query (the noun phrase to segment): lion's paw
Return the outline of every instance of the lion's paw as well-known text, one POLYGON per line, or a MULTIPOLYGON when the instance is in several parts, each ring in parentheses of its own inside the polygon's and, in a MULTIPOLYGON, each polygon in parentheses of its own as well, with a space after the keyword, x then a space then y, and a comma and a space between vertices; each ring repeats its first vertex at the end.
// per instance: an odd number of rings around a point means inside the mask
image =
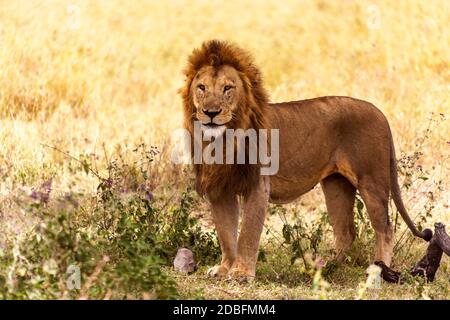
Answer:
POLYGON ((247 283, 251 282, 255 279, 255 275, 254 273, 247 270, 242 269, 238 268, 232 268, 228 274, 230 280, 235 280, 242 283, 242 282, 246 282, 247 283))
POLYGON ((214 266, 209 269, 208 268, 207 275, 210 277, 223 277, 227 276, 228 272, 228 269, 225 267, 221 265, 218 265, 214 266))

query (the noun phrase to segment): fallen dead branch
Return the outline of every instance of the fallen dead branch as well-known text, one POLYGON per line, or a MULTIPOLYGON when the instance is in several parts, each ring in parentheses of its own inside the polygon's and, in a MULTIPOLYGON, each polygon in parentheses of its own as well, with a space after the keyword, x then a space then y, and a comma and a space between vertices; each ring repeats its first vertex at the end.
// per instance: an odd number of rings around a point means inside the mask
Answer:
MULTIPOLYGON (((450 238, 446 232, 444 224, 440 223, 435 223, 435 232, 429 243, 426 253, 422 259, 411 269, 410 274, 414 276, 419 276, 426 277, 427 281, 431 282, 435 280, 435 275, 439 267, 443 253, 450 256, 450 238)), ((382 268, 381 275, 384 280, 391 283, 402 283, 401 273, 391 269, 381 261, 376 261, 375 264, 382 268)))

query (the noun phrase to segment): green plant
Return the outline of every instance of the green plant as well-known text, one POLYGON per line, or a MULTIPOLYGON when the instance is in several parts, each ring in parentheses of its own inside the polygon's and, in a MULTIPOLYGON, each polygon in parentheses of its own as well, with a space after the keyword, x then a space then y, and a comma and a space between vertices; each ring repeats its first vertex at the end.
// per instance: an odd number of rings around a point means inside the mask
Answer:
POLYGON ((318 219, 316 219, 309 223, 304 220, 301 216, 296 214, 293 223, 289 222, 286 214, 287 212, 286 208, 279 205, 275 205, 270 207, 269 211, 271 215, 278 215, 283 223, 282 232, 282 238, 281 245, 288 248, 290 252, 292 265, 297 259, 301 259, 305 265, 307 265, 306 256, 308 254, 312 254, 314 258, 318 255, 320 246, 323 240, 325 230, 328 223, 328 218, 325 212, 322 213, 318 219))
POLYGON ((203 231, 192 212, 197 200, 189 188, 179 196, 162 199, 152 193, 151 185, 153 176, 148 174, 150 165, 157 153, 153 147, 147 153, 145 145, 141 145, 132 152, 142 151, 135 161, 127 161, 130 157, 111 160, 107 167, 107 177, 96 170, 90 157, 70 158, 80 165, 78 170, 93 175, 100 181, 94 198, 70 193, 63 197, 54 196, 51 180, 46 181, 30 195, 21 201, 20 205, 38 220, 37 225, 20 239, 12 240, 1 253, 0 270, 0 297, 6 299, 111 298, 150 298, 169 299, 178 297, 175 281, 164 270, 170 265, 177 249, 183 246, 193 250, 198 260, 208 263, 217 260, 220 251, 215 233, 203 231), (79 270, 80 284, 71 288, 68 281, 72 281, 68 270, 79 270))

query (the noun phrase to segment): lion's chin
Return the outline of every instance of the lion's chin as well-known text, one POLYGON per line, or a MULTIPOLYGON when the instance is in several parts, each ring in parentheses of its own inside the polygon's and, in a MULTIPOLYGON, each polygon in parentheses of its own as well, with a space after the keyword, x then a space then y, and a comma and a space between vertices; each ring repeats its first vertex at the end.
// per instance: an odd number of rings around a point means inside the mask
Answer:
POLYGON ((201 127, 203 134, 204 138, 210 140, 211 138, 215 138, 216 139, 224 134, 226 127, 225 125, 219 125, 211 126, 202 124, 201 127))

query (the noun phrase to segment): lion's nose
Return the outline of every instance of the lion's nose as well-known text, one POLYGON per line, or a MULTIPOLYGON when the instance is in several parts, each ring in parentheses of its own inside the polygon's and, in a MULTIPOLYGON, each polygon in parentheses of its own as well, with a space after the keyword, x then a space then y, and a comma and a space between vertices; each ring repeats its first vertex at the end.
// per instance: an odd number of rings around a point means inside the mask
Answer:
POLYGON ((205 114, 211 118, 211 122, 212 121, 214 117, 221 113, 222 109, 220 109, 217 111, 210 111, 203 109, 204 114, 205 114))

